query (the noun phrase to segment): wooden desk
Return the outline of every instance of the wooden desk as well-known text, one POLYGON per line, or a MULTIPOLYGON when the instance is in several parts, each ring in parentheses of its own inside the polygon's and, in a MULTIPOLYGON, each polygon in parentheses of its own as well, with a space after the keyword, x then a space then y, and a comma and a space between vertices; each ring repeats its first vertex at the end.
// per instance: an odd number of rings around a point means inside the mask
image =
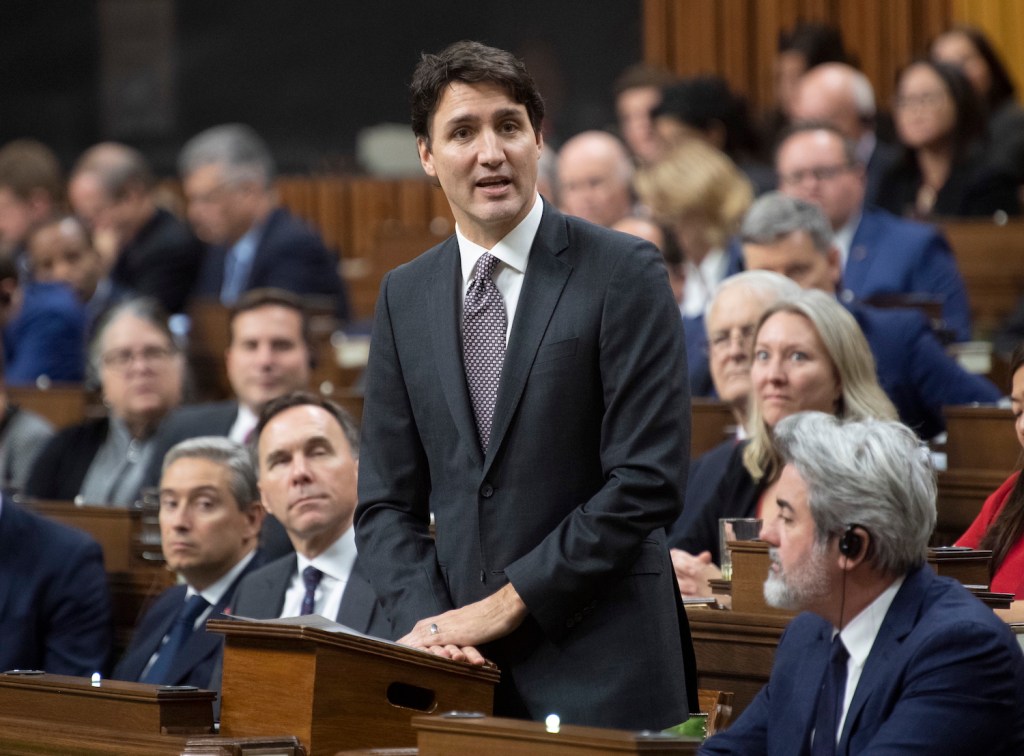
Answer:
POLYGON ((410 722, 413 715, 453 710, 491 712, 493 708, 493 689, 499 678, 498 670, 443 659, 402 646, 362 636, 335 633, 291 622, 263 623, 213 619, 206 629, 225 634, 223 670, 221 734, 233 737, 253 736, 271 732, 289 732, 297 736, 312 756, 332 754, 343 748, 374 747, 410 747, 417 741, 410 722))
POLYGON ((90 404, 90 395, 83 386, 76 384, 56 384, 44 389, 32 387, 7 387, 6 392, 11 403, 42 416, 59 429, 82 422, 86 418, 90 404))
POLYGON ((691 403, 691 459, 695 459, 702 454, 718 445, 724 441, 735 436, 736 420, 730 408, 723 402, 701 398, 694 398, 691 403))
POLYGON ((664 735, 659 732, 634 732, 612 729, 566 725, 550 730, 543 723, 492 717, 441 715, 413 717, 413 726, 416 730, 419 756, 449 756, 453 754, 486 754, 490 756, 556 756, 586 754, 593 756, 609 754, 648 754, 662 756, 696 753, 700 743, 698 739, 664 735))

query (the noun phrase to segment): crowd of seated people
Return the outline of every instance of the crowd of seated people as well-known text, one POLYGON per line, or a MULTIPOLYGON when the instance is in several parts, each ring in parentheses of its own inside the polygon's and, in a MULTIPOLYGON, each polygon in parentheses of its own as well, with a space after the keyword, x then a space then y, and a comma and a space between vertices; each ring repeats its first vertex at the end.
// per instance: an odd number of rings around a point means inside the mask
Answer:
MULTIPOLYGON (((147 487, 158 488, 163 555, 181 583, 160 595, 141 618, 127 652, 114 667, 107 594, 96 585, 96 544, 49 525, 6 498, 0 500, 0 544, 50 542, 67 551, 75 576, 42 574, 41 593, 61 581, 92 598, 75 648, 38 630, 3 662, 80 674, 111 670, 118 679, 218 687, 220 642, 202 623, 225 610, 262 619, 318 612, 373 635, 394 636, 356 555, 353 525, 359 430, 346 412, 307 390, 314 358, 307 305, 310 296, 327 299, 341 321, 351 314, 334 253, 274 193, 275 163, 262 139, 248 126, 227 123, 195 135, 180 152, 179 172, 188 209, 183 219, 157 204, 155 179, 143 154, 125 144, 99 143, 79 157, 65 188, 58 164, 46 147, 24 139, 0 149, 0 201, 18 209, 14 224, 0 223, 0 307, 6 379, 10 385, 95 381, 107 414, 57 431, 6 401, 0 384, 0 480, 30 497, 130 507, 147 487), (226 370, 233 397, 191 406, 184 345, 170 318, 204 297, 230 309, 226 370), (294 507, 289 488, 297 477, 323 497, 318 508, 294 507), (15 182, 10 164, 34 167, 33 185, 15 182)), ((814 410, 844 421, 900 420, 926 441, 944 431, 943 405, 999 401, 1000 389, 962 370, 944 350, 943 340, 968 341, 973 335, 966 287, 935 217, 1018 215, 1024 160, 1021 114, 1004 68, 985 38, 959 27, 933 40, 929 55, 901 69, 893 109, 896 143, 879 135, 874 91, 830 30, 811 26, 780 39, 777 107, 768 119, 773 151, 766 149, 743 100, 716 77, 681 79, 647 68, 635 68, 615 84, 620 132, 584 132, 561 145, 550 199, 565 212, 648 239, 662 250, 684 324, 692 394, 716 397, 730 406, 737 435, 691 463, 685 510, 669 531, 672 563, 682 595, 707 595, 720 563, 718 519, 743 515, 778 521, 776 493, 786 463, 774 439, 785 418, 814 410), (871 303, 890 295, 931 299, 941 304, 941 322, 933 325, 915 309, 879 309, 871 303)), ((993 589, 1016 593, 1024 584, 1024 487, 1018 471, 993 493, 958 544, 994 550, 993 589)), ((1011 363, 1011 398, 1023 447, 1024 349, 1011 363)), ((54 613, 75 611, 77 603, 56 593, 54 613)))

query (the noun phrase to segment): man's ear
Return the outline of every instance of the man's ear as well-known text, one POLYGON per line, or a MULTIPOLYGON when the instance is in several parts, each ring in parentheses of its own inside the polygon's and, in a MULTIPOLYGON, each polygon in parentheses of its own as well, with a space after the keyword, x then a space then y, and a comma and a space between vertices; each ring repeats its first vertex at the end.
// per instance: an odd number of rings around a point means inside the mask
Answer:
POLYGON ((433 165, 433 159, 430 147, 429 137, 421 137, 416 138, 417 152, 424 171, 430 177, 436 178, 436 171, 433 165))

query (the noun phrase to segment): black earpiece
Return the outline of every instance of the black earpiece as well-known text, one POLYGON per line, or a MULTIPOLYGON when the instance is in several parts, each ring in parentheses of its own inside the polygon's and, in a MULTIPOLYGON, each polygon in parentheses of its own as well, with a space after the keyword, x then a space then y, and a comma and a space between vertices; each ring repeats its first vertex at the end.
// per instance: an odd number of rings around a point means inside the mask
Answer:
POLYGON ((861 526, 854 524, 847 525, 843 533, 839 538, 838 547, 840 553, 850 559, 855 558, 860 555, 863 545, 863 539, 861 535, 856 532, 858 528, 864 529, 861 526))

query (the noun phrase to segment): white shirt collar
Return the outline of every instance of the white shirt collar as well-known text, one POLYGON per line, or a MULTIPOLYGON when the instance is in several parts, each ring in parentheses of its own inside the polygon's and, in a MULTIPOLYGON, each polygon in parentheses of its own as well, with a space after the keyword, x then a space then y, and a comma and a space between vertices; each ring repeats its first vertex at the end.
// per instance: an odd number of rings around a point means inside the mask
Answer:
POLYGON ((858 209, 843 226, 834 233, 834 244, 838 250, 840 255, 840 270, 845 272, 847 261, 849 257, 853 238, 861 220, 861 213, 858 209))
POLYGON ((489 250, 467 239, 456 223, 456 237, 459 244, 463 281, 472 280, 474 268, 480 256, 485 252, 489 252, 500 261, 522 274, 526 271, 530 251, 543 215, 543 202, 539 195, 535 195, 533 207, 519 224, 489 250))
POLYGON ((258 416, 246 405, 239 402, 236 418, 228 434, 229 439, 236 442, 245 445, 249 439, 249 436, 255 428, 258 423, 258 416))
POLYGON ((889 609, 905 578, 901 575, 873 601, 846 625, 839 633, 852 661, 859 667, 863 667, 871 650, 876 637, 889 609))
POLYGON ((298 564, 298 575, 302 574, 306 567, 311 565, 329 577, 339 580, 346 581, 351 573, 357 554, 354 536, 354 528, 349 527, 346 532, 324 551, 311 560, 297 552, 298 564))
POLYGON ((198 593, 213 607, 217 605, 233 583, 255 556, 255 548, 253 548, 223 576, 202 591, 197 591, 189 585, 186 594, 186 599, 198 593))

